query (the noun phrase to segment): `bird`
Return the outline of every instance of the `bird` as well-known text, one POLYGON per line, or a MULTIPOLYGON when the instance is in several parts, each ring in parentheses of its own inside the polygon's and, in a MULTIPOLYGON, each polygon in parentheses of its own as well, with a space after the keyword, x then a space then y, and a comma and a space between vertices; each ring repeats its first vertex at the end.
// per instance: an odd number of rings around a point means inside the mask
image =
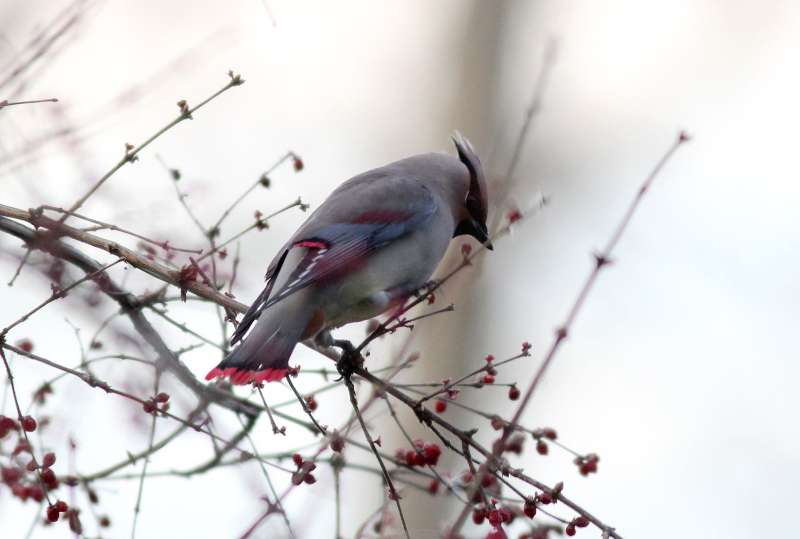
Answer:
POLYGON ((331 343, 330 330, 355 322, 367 320, 403 306, 408 299, 426 286, 445 253, 452 238, 468 235, 492 250, 486 223, 488 207, 487 183, 479 157, 468 140, 457 131, 452 137, 457 156, 441 153, 426 153, 405 158, 360 174, 342 183, 308 218, 280 249, 268 267, 265 278, 266 285, 244 315, 231 338, 231 345, 239 344, 206 376, 206 380, 226 378, 235 385, 283 380, 289 371, 289 359, 297 343, 309 339, 331 343))

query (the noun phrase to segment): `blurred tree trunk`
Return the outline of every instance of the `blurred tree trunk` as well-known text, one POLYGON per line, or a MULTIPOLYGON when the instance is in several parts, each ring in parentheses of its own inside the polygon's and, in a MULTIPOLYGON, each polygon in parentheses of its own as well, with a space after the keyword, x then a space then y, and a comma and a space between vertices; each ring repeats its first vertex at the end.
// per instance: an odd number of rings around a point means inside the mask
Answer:
MULTIPOLYGON (((469 11, 459 32, 447 45, 451 50, 442 50, 437 53, 460 60, 461 86, 457 98, 452 101, 448 125, 442 125, 443 136, 449 136, 455 128, 466 135, 475 146, 481 157, 485 159, 491 143, 492 109, 497 59, 502 38, 501 32, 507 15, 508 2, 497 1, 459 4, 459 9, 469 11)), ((415 327, 411 350, 420 351, 421 357, 414 370, 414 379, 421 381, 437 381, 464 372, 467 359, 474 360, 482 350, 481 337, 483 330, 479 324, 485 322, 481 313, 467 307, 467 303, 477 305, 474 301, 463 301, 476 291, 470 285, 476 276, 467 271, 458 275, 437 292, 435 304, 421 309, 417 312, 443 307, 453 302, 456 306, 455 312, 427 319, 415 327)), ((408 496, 403 499, 403 507, 413 537, 439 537, 443 526, 449 524, 448 513, 440 503, 432 503, 427 496, 408 496)), ((430 432, 424 432, 414 416, 403 409, 401 420, 413 434, 438 443, 430 432)), ((463 239, 452 244, 440 268, 452 268, 461 257, 460 246, 468 240, 463 239)), ((392 448, 408 445, 399 434, 387 442, 387 447, 392 448)), ((443 461, 442 471, 453 464, 458 471, 461 465, 453 458, 443 461)), ((440 494, 447 491, 440 488, 440 494)))

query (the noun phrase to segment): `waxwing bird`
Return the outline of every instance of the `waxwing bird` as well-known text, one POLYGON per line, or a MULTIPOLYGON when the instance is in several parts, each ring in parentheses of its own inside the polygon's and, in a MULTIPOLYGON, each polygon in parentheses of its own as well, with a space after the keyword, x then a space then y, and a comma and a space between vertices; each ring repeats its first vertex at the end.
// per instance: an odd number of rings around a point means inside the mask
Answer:
POLYGON ((404 304, 407 299, 427 283, 445 253, 451 238, 469 234, 491 249, 486 227, 487 207, 487 187, 480 160, 467 139, 457 133, 453 137, 458 157, 437 153, 416 155, 358 175, 339 186, 313 213, 279 251, 268 268, 265 287, 241 320, 231 340, 232 344, 242 341, 206 378, 228 377, 233 384, 280 380, 288 373, 289 358, 298 341, 316 337, 344 324, 368 319, 404 304))

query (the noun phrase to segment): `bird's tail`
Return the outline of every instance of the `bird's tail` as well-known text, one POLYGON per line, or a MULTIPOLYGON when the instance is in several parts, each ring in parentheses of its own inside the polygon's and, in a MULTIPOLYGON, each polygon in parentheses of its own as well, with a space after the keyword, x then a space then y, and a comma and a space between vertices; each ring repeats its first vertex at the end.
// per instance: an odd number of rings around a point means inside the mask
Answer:
POLYGON ((312 291, 303 290, 289 296, 273 305, 261 313, 253 328, 241 343, 218 365, 206 375, 206 380, 228 377, 232 384, 240 385, 252 382, 273 381, 283 379, 289 369, 288 362, 294 348, 309 324, 315 311, 314 305, 309 302, 312 291))

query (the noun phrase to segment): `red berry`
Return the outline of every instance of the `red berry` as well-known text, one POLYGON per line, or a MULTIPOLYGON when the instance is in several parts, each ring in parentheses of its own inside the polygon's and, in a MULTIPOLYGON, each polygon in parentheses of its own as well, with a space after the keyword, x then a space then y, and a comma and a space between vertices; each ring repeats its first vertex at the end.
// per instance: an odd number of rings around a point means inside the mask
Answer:
POLYGON ((54 506, 58 511, 62 513, 67 511, 68 510, 68 506, 65 501, 59 500, 58 500, 54 506))
POLYGON ((425 462, 425 464, 432 465, 436 465, 441 454, 441 450, 438 445, 434 443, 424 445, 423 451, 425 462))
POLYGON ((300 454, 296 453, 292 456, 293 461, 297 466, 301 466, 304 462, 302 457, 300 454))
POLYGON ((543 436, 551 440, 556 440, 557 438, 557 434, 555 430, 551 428, 543 428, 542 431, 543 436))
POLYGON ((498 416, 493 416, 491 419, 491 425, 494 430, 498 430, 502 429, 505 425, 506 423, 503 419, 498 416))
POLYGON ((542 440, 538 440, 536 446, 536 448, 537 452, 541 455, 547 455, 549 450, 549 448, 547 444, 542 440))
POLYGON ((518 455, 522 453, 524 441, 525 439, 523 435, 516 435, 507 441, 504 449, 505 451, 514 453, 518 455))
POLYGON ((589 521, 586 517, 582 516, 575 518, 573 522, 576 527, 583 528, 588 526, 589 525, 589 521))
POLYGON ((500 515, 503 522, 504 523, 509 523, 513 520, 513 516, 512 512, 508 509, 504 507, 503 507, 499 509, 499 511, 500 515))
POLYGON ((43 460, 43 466, 47 468, 52 467, 53 465, 56 461, 56 457, 54 453, 50 452, 44 455, 43 460))
POLYGON ((510 400, 515 401, 519 399, 520 395, 520 390, 514 385, 512 385, 509 389, 509 391, 508 396, 510 400))
POLYGON ((330 447, 332 451, 339 453, 343 450, 344 446, 344 440, 342 436, 335 432, 331 440, 330 447))
POLYGON ((316 410, 318 406, 317 402, 312 394, 307 396, 304 399, 307 405, 308 409, 312 412, 316 410))
POLYGON ((483 523, 486 517, 486 510, 482 508, 477 508, 473 511, 472 518, 473 522, 478 525, 483 523))
POLYGON ((587 476, 592 473, 597 473, 597 464, 599 461, 599 457, 595 454, 592 453, 583 457, 577 457, 574 462, 579 467, 579 471, 582 475, 587 476))
POLYGON ((11 487, 11 491, 14 496, 22 500, 22 501, 26 501, 29 496, 29 493, 27 488, 21 484, 16 483, 11 487))
POLYGON ((156 405, 154 401, 152 400, 148 400, 144 402, 142 406, 145 413, 152 414, 156 412, 156 405))
POLYGON ((32 499, 40 503, 44 498, 44 492, 42 488, 38 485, 31 485, 28 489, 29 494, 32 499))
POLYGON ((485 384, 493 384, 495 380, 495 377, 489 374, 488 374, 483 377, 482 382, 485 384))
POLYGON ((166 403, 170 398, 169 394, 162 392, 161 392, 157 394, 155 398, 156 402, 162 403, 166 403))
POLYGON ((37 427, 37 423, 35 419, 31 416, 25 416, 22 420, 22 428, 27 432, 31 432, 35 431, 37 427))
POLYGON ((508 537, 501 527, 493 528, 486 536, 485 539, 508 539, 508 537))
POLYGON ((52 484, 56 479, 55 474, 51 468, 47 468, 41 471, 40 477, 45 484, 52 484))
POLYGON ((58 521, 59 517, 59 512, 56 507, 51 505, 47 508, 46 512, 47 520, 50 522, 54 522, 58 521))
POLYGON ((70 530, 77 535, 81 535, 83 530, 82 528, 82 524, 79 517, 78 511, 74 509, 67 512, 68 521, 70 530))
POLYGON ((436 495, 438 491, 439 487, 439 482, 437 479, 433 479, 429 485, 428 488, 428 492, 432 495, 436 495))
POLYGON ((540 503, 546 505, 552 503, 553 500, 551 495, 547 492, 543 492, 539 494, 538 498, 540 503))
POLYGON ((532 346, 528 341, 524 341, 522 344, 522 353, 525 355, 529 355, 530 349, 531 351, 532 346))
POLYGON ((440 414, 446 411, 447 405, 446 401, 441 400, 437 400, 435 404, 435 411, 440 414))
POLYGON ((32 352, 33 348, 33 342, 28 339, 24 339, 18 342, 17 341, 17 346, 22 350, 27 353, 28 353, 32 352))
POLYGON ((490 523, 493 527, 497 527, 501 524, 502 520, 501 514, 497 509, 493 509, 488 512, 487 517, 490 523))
POLYGON ((513 210, 509 210, 506 216, 509 222, 509 224, 512 224, 520 220, 522 216, 521 212, 517 209, 511 209, 513 210))
POLYGON ((10 431, 17 429, 17 424, 14 420, 9 417, 0 414, 0 439, 4 438, 10 431))
POLYGON ((536 507, 535 503, 531 500, 526 500, 526 501, 523 507, 523 513, 529 518, 534 518, 536 513, 536 507))
POLYGON ((30 452, 31 448, 27 440, 20 438, 17 443, 17 444, 12 453, 13 457, 14 456, 18 455, 23 452, 30 452))
POLYGON ((16 483, 23 475, 22 471, 18 468, 0 468, 0 477, 2 481, 10 485, 16 483))
POLYGON ((491 354, 490 354, 485 357, 485 361, 488 363, 490 363, 494 360, 494 356, 491 354))
POLYGON ((111 523, 110 518, 107 516, 101 516, 99 520, 99 522, 100 526, 105 528, 110 527, 111 523))
POLYGON ((576 530, 575 526, 571 523, 566 526, 565 530, 565 534, 568 536, 573 536, 576 534, 576 530))

